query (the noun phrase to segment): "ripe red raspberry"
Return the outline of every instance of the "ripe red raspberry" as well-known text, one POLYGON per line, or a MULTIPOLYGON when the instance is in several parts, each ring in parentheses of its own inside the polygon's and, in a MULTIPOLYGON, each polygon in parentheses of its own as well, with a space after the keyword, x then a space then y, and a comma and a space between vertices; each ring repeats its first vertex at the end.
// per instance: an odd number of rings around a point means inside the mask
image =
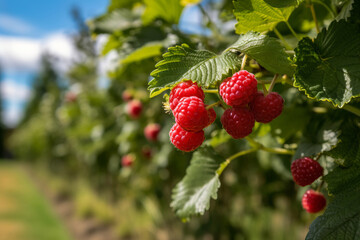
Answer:
POLYGON ((133 163, 135 159, 133 155, 129 154, 125 155, 124 155, 121 160, 121 163, 123 167, 130 167, 133 163))
POLYGON ((152 155, 153 155, 152 150, 149 146, 146 146, 142 148, 142 155, 147 159, 151 159, 152 155))
POLYGON ((204 100, 205 96, 203 91, 195 82, 194 84, 191 80, 187 80, 189 81, 182 82, 177 85, 171 90, 169 100, 171 110, 174 110, 179 102, 181 98, 186 97, 194 96, 198 97, 203 100, 204 100))
POLYGON ((142 111, 142 105, 140 101, 138 100, 133 100, 127 103, 127 112, 131 117, 135 119, 139 117, 142 111))
POLYGON ((224 128, 228 133, 230 135, 234 138, 237 139, 242 138, 248 135, 252 132, 252 128, 254 127, 255 121, 253 114, 246 108, 231 108, 226 110, 223 114, 221 118, 221 122, 224 128))
POLYGON ((175 117, 176 122, 185 130, 193 132, 197 132, 201 130, 206 127, 209 122, 209 118, 208 113, 205 107, 203 100, 197 97, 194 96, 190 97, 183 97, 179 102, 177 106, 173 112, 175 117))
POLYGON ((312 183, 321 176, 323 175, 323 169, 321 165, 316 161, 310 158, 306 157, 295 160, 291 165, 291 170, 293 178, 296 183, 301 186, 305 186, 310 184, 312 183))
POLYGON ((274 92, 269 93, 266 97, 262 92, 258 91, 256 95, 252 102, 250 104, 250 108, 254 115, 256 121, 259 122, 263 123, 267 123, 271 121, 280 115, 283 109, 283 106, 284 100, 278 93, 274 92))
POLYGON ((70 92, 70 91, 66 93, 65 97, 65 101, 69 103, 74 102, 77 100, 77 94, 73 92, 70 92))
POLYGON ((147 139, 151 141, 157 141, 157 138, 161 128, 159 124, 153 123, 149 124, 144 128, 144 134, 147 139))
POLYGON ((183 129, 176 123, 175 123, 173 127, 171 129, 169 134, 171 142, 172 142, 174 146, 180 150, 185 152, 189 152, 194 150, 200 146, 204 140, 205 139, 203 130, 196 132, 189 132, 183 129))
POLYGON ((302 205, 305 210, 310 213, 315 213, 319 212, 325 208, 326 204, 326 199, 322 193, 314 191, 314 190, 311 189, 307 191, 306 192, 303 196, 302 201, 302 205))
POLYGON ((257 91, 257 81, 254 75, 244 70, 241 70, 233 75, 233 76, 226 79, 220 84, 220 88, 219 93, 227 105, 232 106, 244 106, 250 102, 254 97, 257 91))
POLYGON ((215 110, 212 108, 211 108, 207 110, 209 119, 209 121, 207 125, 208 126, 210 126, 216 119, 216 115, 217 117, 215 110))
POLYGON ((128 102, 133 99, 133 97, 131 93, 129 91, 125 90, 124 92, 123 90, 122 97, 123 101, 128 102))

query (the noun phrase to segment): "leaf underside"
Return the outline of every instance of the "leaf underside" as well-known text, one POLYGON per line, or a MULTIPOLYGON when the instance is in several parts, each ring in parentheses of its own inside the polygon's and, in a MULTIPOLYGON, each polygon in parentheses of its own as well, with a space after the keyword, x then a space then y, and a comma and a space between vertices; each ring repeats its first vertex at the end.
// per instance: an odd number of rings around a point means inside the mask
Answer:
POLYGON ((189 167, 188 168, 185 176, 176 186, 173 190, 171 206, 179 217, 185 220, 189 218, 190 216, 198 214, 205 214, 203 213, 210 208, 210 199, 217 199, 217 192, 220 185, 219 177, 216 171, 220 165, 219 158, 211 148, 207 147, 203 147, 194 153, 189 167))

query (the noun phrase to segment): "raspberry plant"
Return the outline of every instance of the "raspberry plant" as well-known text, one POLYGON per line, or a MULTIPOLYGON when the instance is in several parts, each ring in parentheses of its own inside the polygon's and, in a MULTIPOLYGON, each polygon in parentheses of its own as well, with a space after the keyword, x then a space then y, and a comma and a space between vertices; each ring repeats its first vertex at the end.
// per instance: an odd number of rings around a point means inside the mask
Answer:
MULTIPOLYGON (((313 1, 305 1, 312 16, 317 34, 310 36, 295 31, 288 20, 303 1, 270 1, 250 0, 246 1, 234 0, 234 14, 238 22, 235 26, 235 31, 239 36, 237 41, 218 54, 205 49, 195 49, 184 43, 169 48, 151 74, 153 78, 149 83, 150 96, 154 97, 169 89, 176 89, 184 81, 197 83, 207 95, 216 94, 219 98, 218 102, 212 103, 205 100, 206 104, 222 106, 221 123, 229 135, 236 139, 247 142, 247 147, 235 154, 224 159, 217 155, 216 146, 212 146, 210 142, 205 142, 202 147, 195 151, 185 177, 174 189, 172 206, 178 216, 186 220, 196 214, 202 214, 210 208, 210 199, 217 199, 220 186, 220 177, 223 172, 234 159, 258 151, 289 155, 294 160, 299 157, 306 161, 314 157, 328 167, 325 169, 326 175, 314 184, 323 190, 327 189, 332 199, 325 213, 312 224, 307 239, 334 239, 342 232, 341 240, 354 236, 359 218, 358 210, 337 212, 339 208, 351 207, 349 196, 351 192, 353 200, 360 196, 359 175, 357 171, 360 161, 358 152, 359 146, 359 112, 357 99, 360 95, 360 44, 360 26, 356 11, 360 11, 359 2, 349 1, 338 16, 328 23, 318 21, 313 1), (251 135, 255 120, 262 123, 268 123, 280 115, 283 109, 284 101, 279 93, 271 91, 279 84, 291 85, 308 97, 308 104, 314 108, 314 113, 308 113, 312 120, 308 122, 309 126, 300 141, 293 150, 284 140, 281 147, 271 147, 259 142, 259 132, 264 125, 258 124, 251 135), (294 50, 293 44, 286 41, 279 32, 281 22, 293 35, 296 45, 294 50), (264 73, 274 76, 270 82, 261 79, 264 73), (257 94, 255 75, 260 76, 258 88, 264 91, 257 94), (320 108, 324 109, 323 114, 316 110, 320 108), (349 131, 353 132, 352 136, 348 135, 349 131), (260 66, 260 70, 254 66, 260 66)), ((295 181, 302 186, 312 183, 323 174, 323 169, 318 162, 303 164, 298 160, 291 165, 295 181)), ((313 213, 322 210, 325 206, 325 197, 309 190, 302 199, 305 210, 313 213)), ((188 116, 188 125, 198 124, 188 111, 183 113, 188 116)), ((296 129, 295 121, 286 123, 296 129)), ((169 133, 172 140, 173 133, 169 133)), ((200 118, 206 119, 205 115, 200 118)))
MULTIPOLYGON (((15 135, 15 152, 24 158, 35 156, 47 163, 52 172, 72 180, 76 173, 88 181, 100 196, 111 196, 115 199, 126 200, 122 210, 133 210, 126 221, 119 221, 120 229, 127 223, 141 232, 133 239, 154 239, 145 237, 152 225, 182 228, 184 235, 179 239, 185 239, 187 232, 197 239, 206 238, 209 231, 215 239, 232 238, 259 239, 280 239, 283 233, 287 237, 294 232, 286 226, 278 236, 260 223, 276 222, 266 218, 275 208, 297 217, 286 222, 301 222, 307 214, 301 207, 303 192, 310 192, 303 202, 306 209, 319 214, 310 227, 307 239, 352 239, 358 235, 360 186, 360 103, 360 44, 359 1, 271 0, 200 1, 194 0, 112 0, 106 13, 88 22, 92 36, 78 37, 78 47, 86 57, 73 65, 68 75, 71 87, 77 87, 76 100, 71 100, 60 86, 47 80, 54 78, 54 72, 47 69, 41 78, 45 87, 38 87, 38 92, 48 91, 29 105, 37 110, 15 135), (107 41, 102 50, 101 55, 115 55, 116 65, 108 75, 111 80, 107 89, 96 89, 96 79, 100 77, 96 67, 98 59, 93 48, 88 46, 97 35, 107 35, 107 41), (205 34, 193 35, 181 30, 180 17, 191 4, 195 4, 203 16, 205 34), (312 172, 313 163, 291 175, 291 165, 309 157, 324 170, 312 172), (167 212, 170 201, 173 212, 183 220, 191 220, 190 224, 183 224, 170 218, 175 214, 167 212), (206 12, 213 9, 211 17, 218 13, 219 18, 213 21, 206 12), (296 184, 298 177, 306 182, 305 188, 296 184), (325 195, 312 198, 314 192, 325 195), (161 108, 162 101, 169 115, 161 108), (319 203, 310 199, 322 199, 319 203)), ((130 230, 122 233, 128 238, 130 230)))

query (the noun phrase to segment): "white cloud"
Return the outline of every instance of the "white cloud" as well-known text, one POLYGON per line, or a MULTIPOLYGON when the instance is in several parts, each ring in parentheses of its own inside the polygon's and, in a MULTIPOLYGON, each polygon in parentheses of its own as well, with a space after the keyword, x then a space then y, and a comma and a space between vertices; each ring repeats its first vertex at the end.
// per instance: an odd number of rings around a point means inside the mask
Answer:
POLYGON ((36 39, 16 37, 0 36, 0 65, 4 71, 31 71, 35 72, 39 69, 41 56, 45 52, 49 53, 58 59, 56 63, 60 71, 66 71, 68 68, 70 63, 76 56, 76 51, 71 38, 67 35, 61 32, 57 32, 49 35, 41 39, 36 39))
POLYGON ((3 71, 36 71, 38 68, 40 57, 41 50, 41 46, 38 40, 23 38, 10 37, 0 36, 0 64, 3 71))
POLYGON ((6 114, 3 115, 3 122, 6 126, 11 127, 15 127, 23 115, 23 110, 20 108, 14 107, 10 107, 12 108, 7 109, 6 114))
POLYGON ((8 79, 4 79, 6 80, 1 81, 0 86, 1 94, 2 98, 15 102, 23 102, 28 100, 31 95, 31 91, 28 86, 18 84, 13 81, 14 80, 8 79))
POLYGON ((35 30, 35 28, 31 25, 24 21, 18 18, 8 15, 4 14, 0 14, 0 29, 2 29, 8 31, 12 33, 21 34, 26 34, 31 32, 35 30))

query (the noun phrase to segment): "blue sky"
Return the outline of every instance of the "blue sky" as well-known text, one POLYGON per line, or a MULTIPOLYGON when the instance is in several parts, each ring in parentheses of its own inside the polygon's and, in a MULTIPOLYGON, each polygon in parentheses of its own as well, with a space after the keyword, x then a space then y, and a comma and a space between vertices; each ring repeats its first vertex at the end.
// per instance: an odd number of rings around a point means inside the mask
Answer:
POLYGON ((0 65, 2 69, 1 82, 1 90, 3 101, 3 120, 6 125, 11 126, 16 125, 31 94, 30 86, 38 69, 39 59, 42 50, 45 49, 61 55, 65 58, 72 54, 71 41, 67 35, 76 31, 76 27, 70 15, 70 11, 72 7, 77 6, 80 10, 85 20, 101 14, 105 12, 108 4, 108 0, 35 0, 31 1, 27 0, 0 0, 0 65))
MULTIPOLYGON (((24 107, 31 96, 31 89, 30 87, 39 67, 41 52, 47 51, 63 60, 62 63, 70 63, 73 58, 75 51, 69 34, 76 32, 76 26, 71 17, 70 13, 71 9, 75 6, 79 8, 84 20, 90 19, 96 16, 103 14, 107 8, 109 0, 4 0, 0 0, 0 65, 2 72, 0 80, 1 93, 3 100, 3 122, 8 126, 15 126, 18 121, 21 117, 24 107)), ((189 6, 184 10, 180 26, 183 31, 189 33, 195 33, 208 34, 200 25, 201 15, 199 9, 195 6, 189 6)), ((66 70, 66 66, 60 66, 62 67, 66 70)), ((204 0, 203 3, 208 1, 212 0, 204 0)))
POLYGON ((0 34, 5 35, 20 36, 25 37, 40 38, 45 36, 51 32, 60 30, 71 31, 75 29, 74 23, 70 17, 70 9, 74 6, 78 6, 85 19, 87 19, 95 16, 104 13, 108 4, 108 0, 27 0, 0 0, 0 21, 7 17, 16 21, 20 24, 24 24, 23 27, 14 28, 3 26, 0 22, 0 34))

